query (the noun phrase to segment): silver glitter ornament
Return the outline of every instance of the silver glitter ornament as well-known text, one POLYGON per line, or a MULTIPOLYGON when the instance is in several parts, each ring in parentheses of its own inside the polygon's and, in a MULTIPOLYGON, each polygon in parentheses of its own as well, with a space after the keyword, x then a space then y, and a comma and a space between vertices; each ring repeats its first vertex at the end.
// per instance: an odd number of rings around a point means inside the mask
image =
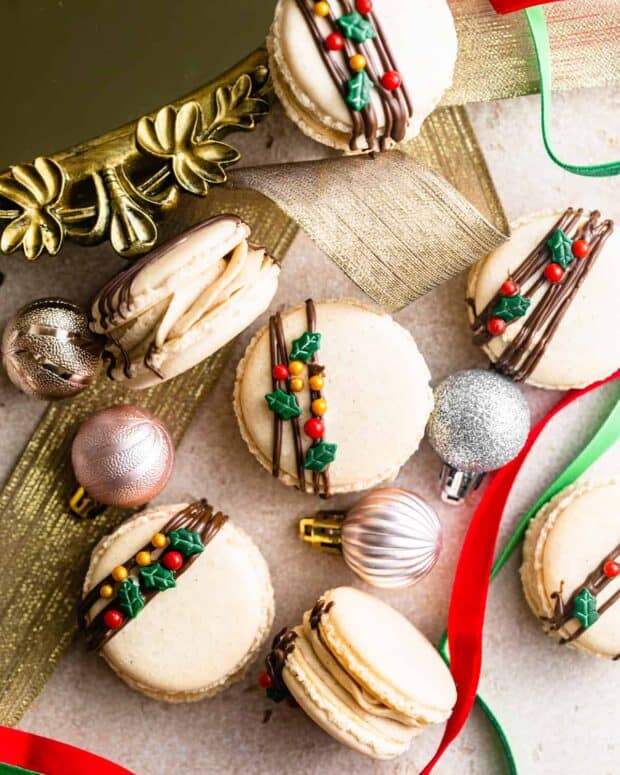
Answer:
POLYGON ((171 474, 174 461, 174 446, 168 431, 163 422, 153 414, 142 408, 126 405, 119 405, 93 413, 81 426, 73 441, 71 457, 76 478, 89 497, 103 504, 125 508, 131 508, 145 504, 153 498, 163 489, 171 474))
POLYGON ((427 425, 427 435, 429 442, 444 462, 442 473, 442 497, 446 502, 459 503, 470 490, 479 486, 485 472, 496 470, 514 458, 525 444, 530 428, 529 406, 519 388, 509 379, 490 370, 468 369, 452 375, 440 383, 434 391, 434 408, 427 425))
POLYGON ((99 365, 102 346, 100 339, 90 331, 86 314, 77 306, 66 300, 57 298, 43 298, 35 301, 20 309, 6 325, 2 338, 2 358, 8 377, 15 386, 25 393, 41 399, 59 399, 73 396, 79 393, 93 381, 99 365))
POLYGON ((441 525, 435 512, 421 497, 410 491, 398 488, 381 488, 368 493, 347 512, 325 512, 300 521, 301 538, 322 549, 341 551, 346 564, 367 584, 386 589, 397 589, 412 585, 427 575, 436 563, 442 546, 441 525))

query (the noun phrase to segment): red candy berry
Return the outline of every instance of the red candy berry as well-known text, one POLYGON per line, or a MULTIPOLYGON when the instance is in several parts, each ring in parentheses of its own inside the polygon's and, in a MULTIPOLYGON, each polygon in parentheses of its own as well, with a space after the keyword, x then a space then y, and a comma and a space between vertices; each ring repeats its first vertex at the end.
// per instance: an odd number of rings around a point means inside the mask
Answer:
POLYGON ((579 239, 574 241, 572 247, 572 252, 575 257, 581 259, 587 257, 590 251, 590 246, 589 242, 583 239, 579 239))
POLYGON ((162 563, 167 570, 174 571, 179 570, 183 563, 183 556, 179 552, 175 551, 169 551, 163 556, 162 563))
POLYGON ((289 371, 286 365, 282 364, 279 364, 273 367, 272 374, 274 379, 279 380, 284 380, 288 379, 289 375, 289 371))
POLYGON ((509 278, 502 285, 500 291, 501 295, 507 297, 512 297, 516 295, 519 291, 519 287, 517 283, 513 280, 509 278))
POLYGON ((343 48, 345 44, 345 40, 343 36, 339 33, 333 32, 328 35, 325 39, 325 43, 328 50, 333 51, 339 51, 343 48))
POLYGON ((115 609, 110 609, 105 612, 103 619, 104 624, 106 628, 111 629, 116 629, 120 628, 123 623, 124 618, 121 612, 115 609))
POLYGON ((309 418, 304 425, 304 430, 305 434, 314 440, 319 440, 324 434, 324 425, 322 421, 318 418, 309 418))
POLYGON ((505 331, 507 323, 501 318, 497 317, 492 317, 487 323, 487 330, 492 336, 496 336, 501 335, 505 331))
POLYGON ((388 70, 382 75, 381 79, 381 83, 384 88, 389 91, 395 90, 399 88, 401 84, 401 77, 398 71, 394 70, 388 70))
POLYGON ((372 0, 356 0, 356 10, 361 14, 366 15, 371 13, 373 5, 372 0))
POLYGON ((557 283, 561 281, 564 275, 564 269, 557 263, 552 262, 545 267, 544 274, 547 280, 551 283, 557 283))
POLYGON ((608 578, 615 578, 620 575, 620 563, 614 560, 610 560, 605 563, 603 567, 603 571, 604 575, 608 578))
POLYGON ((261 688, 266 690, 272 687, 272 680, 270 675, 265 670, 259 674, 258 679, 258 683, 261 688))

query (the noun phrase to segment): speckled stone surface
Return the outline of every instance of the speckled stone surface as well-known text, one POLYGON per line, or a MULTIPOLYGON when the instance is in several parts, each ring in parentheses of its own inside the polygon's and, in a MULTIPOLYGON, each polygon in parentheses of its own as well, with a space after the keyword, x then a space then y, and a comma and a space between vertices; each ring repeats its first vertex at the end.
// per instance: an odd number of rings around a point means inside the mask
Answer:
MULTIPOLYGON (((261 723, 267 703, 254 687, 253 674, 215 699, 186 707, 159 704, 133 693, 77 641, 62 660, 49 684, 22 720, 22 728, 65 740, 111 758, 142 775, 218 773, 414 773, 430 756, 442 735, 440 727, 415 740, 409 754, 389 763, 375 763, 335 743, 299 711, 277 706, 269 723, 261 723)), ((488 611, 483 693, 498 713, 513 743, 521 773, 611 775, 618 772, 618 666, 560 649, 543 635, 522 598, 515 556, 493 586, 488 611)), ((264 321, 259 321, 237 341, 234 355, 180 447, 176 470, 160 501, 170 502, 206 495, 254 537, 271 566, 277 603, 275 628, 294 621, 326 587, 357 582, 338 557, 313 552, 296 538, 296 520, 322 504, 273 481, 248 454, 236 427, 231 404, 234 368, 252 332, 264 321)), ((509 218, 534 210, 580 203, 620 219, 620 184, 617 179, 587 180, 571 176, 554 167, 543 152, 538 129, 538 103, 536 97, 470 107, 470 113, 509 218)), ((460 509, 443 506, 437 499, 438 461, 426 442, 400 473, 398 484, 414 488, 437 506, 445 531, 445 546, 437 567, 422 583, 401 593, 380 593, 436 641, 443 629, 456 557, 476 499, 460 509)), ((28 264, 16 257, 1 257, 0 267, 7 277, 0 291, 0 319, 3 323, 17 306, 37 296, 61 294, 82 302, 122 263, 106 248, 79 251, 72 247, 56 258, 28 264)), ((396 316, 414 334, 436 381, 459 368, 485 364, 484 357, 469 343, 463 299, 464 277, 456 278, 396 316)), ((563 156, 585 162, 620 156, 619 90, 574 93, 556 99, 554 129, 563 156)), ((506 513, 502 533, 504 537, 528 503, 577 451, 613 398, 610 390, 586 400, 540 441, 532 464, 521 476, 506 513)), ((361 296, 359 291, 300 233, 288 255, 274 306, 295 303, 307 297, 361 296)), ((253 135, 241 138, 246 164, 322 156, 322 150, 306 140, 278 112, 253 135)), ((7 475, 43 410, 43 405, 16 393, 0 375, 0 471, 7 475)), ((492 775, 503 771, 487 726, 476 711, 466 730, 436 770, 441 775, 492 775)), ((536 420, 558 399, 558 395, 529 388, 525 391, 536 420)), ((617 452, 601 463, 608 470, 620 470, 617 452)), ((352 499, 343 496, 335 504, 346 506, 352 499)))

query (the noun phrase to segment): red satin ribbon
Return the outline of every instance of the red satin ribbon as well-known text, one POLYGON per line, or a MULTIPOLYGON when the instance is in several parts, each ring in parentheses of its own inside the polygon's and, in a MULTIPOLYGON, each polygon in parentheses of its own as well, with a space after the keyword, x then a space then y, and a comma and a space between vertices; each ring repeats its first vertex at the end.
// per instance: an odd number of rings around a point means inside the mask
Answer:
POLYGON ((506 14, 522 10, 528 7, 546 4, 552 2, 557 2, 560 0, 544 0, 544 3, 539 0, 490 0, 491 3, 496 12, 502 14, 506 14))
POLYGON ((620 377, 620 369, 608 378, 582 389, 569 392, 531 431, 523 448, 517 457, 497 472, 474 513, 463 543, 455 574, 448 614, 448 640, 452 674, 457 688, 457 700, 440 745, 435 755, 419 775, 429 775, 449 745, 458 735, 468 719, 476 698, 482 663, 482 638, 485 613, 496 542, 503 512, 514 482, 524 462, 537 439, 551 420, 566 407, 582 396, 620 377))
POLYGON ((132 772, 101 757, 67 744, 26 732, 0 726, 0 763, 22 767, 46 775, 134 775, 132 772))

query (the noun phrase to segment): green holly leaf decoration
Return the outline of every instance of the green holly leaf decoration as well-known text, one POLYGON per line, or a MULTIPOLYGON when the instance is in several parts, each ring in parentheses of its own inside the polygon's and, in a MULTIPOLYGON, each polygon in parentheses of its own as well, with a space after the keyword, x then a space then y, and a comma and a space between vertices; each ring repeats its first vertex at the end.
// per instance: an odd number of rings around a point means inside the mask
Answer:
POLYGON ((362 70, 349 80, 347 85, 348 89, 346 97, 346 101, 353 111, 362 111, 371 101, 371 92, 375 85, 367 74, 365 70, 362 70))
POLYGON ((560 265, 565 270, 573 259, 572 246, 572 241, 562 229, 556 229, 547 243, 552 255, 552 260, 560 265))
POLYGON ((137 583, 131 579, 127 579, 118 587, 117 598, 118 607, 125 615, 131 618, 135 618, 145 605, 144 599, 137 583))
POLYGON ((305 331, 301 337, 293 341, 290 357, 291 360, 298 360, 306 362, 320 349, 321 334, 316 332, 311 332, 305 331))
POLYGON ((375 38, 377 34, 372 23, 356 11, 338 18, 337 23, 344 36, 357 42, 362 43, 369 39, 375 38))
POLYGON ((573 615, 580 623, 584 629, 587 629, 598 620, 599 616, 597 609, 597 603, 596 599, 587 588, 583 588, 574 599, 573 608, 573 615))
POLYGON ((323 472, 327 466, 335 460, 337 448, 336 444, 320 441, 319 443, 309 448, 306 457, 304 466, 306 469, 318 472, 323 472))
POLYGON ((288 420, 297 417, 301 414, 301 410, 295 396, 278 388, 276 391, 265 396, 269 409, 276 414, 283 420, 288 420))
POLYGON ((273 687, 269 687, 271 688, 266 689, 266 695, 268 699, 276 703, 280 703, 288 697, 287 693, 273 687))
POLYGON ((168 533, 169 543, 170 547, 178 551, 186 557, 203 552, 205 548, 200 536, 197 532, 189 530, 185 528, 179 528, 168 533))
POLYGON ((498 317, 509 323, 516 319, 525 315, 531 303, 530 299, 519 294, 515 294, 517 295, 510 297, 502 295, 490 314, 494 317, 498 317))
POLYGON ((139 574, 146 588, 155 589, 161 592, 176 586, 174 573, 157 562, 156 564, 140 568, 139 574))

